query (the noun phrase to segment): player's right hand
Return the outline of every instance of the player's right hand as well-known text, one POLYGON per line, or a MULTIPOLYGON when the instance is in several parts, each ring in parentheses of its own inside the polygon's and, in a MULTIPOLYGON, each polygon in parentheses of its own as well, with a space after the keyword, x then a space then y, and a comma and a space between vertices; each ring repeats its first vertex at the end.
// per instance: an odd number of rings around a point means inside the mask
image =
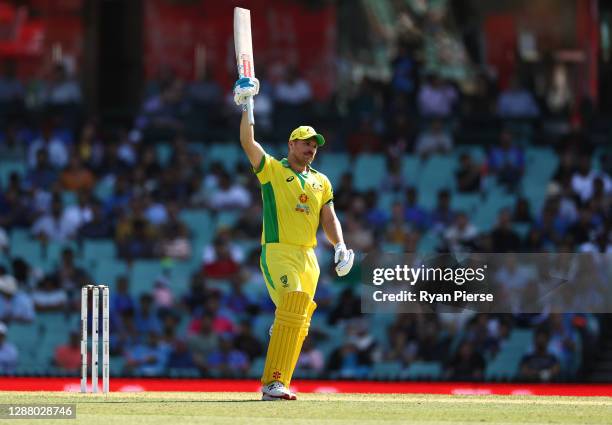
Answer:
POLYGON ((250 98, 258 94, 259 90, 259 82, 257 78, 251 77, 244 77, 237 80, 233 88, 234 100, 237 105, 243 105, 247 104, 250 98))
POLYGON ((336 265, 335 269, 338 276, 342 277, 349 273, 353 265, 354 257, 354 253, 352 249, 347 249, 345 244, 343 242, 339 242, 334 246, 335 252, 334 261, 336 265))

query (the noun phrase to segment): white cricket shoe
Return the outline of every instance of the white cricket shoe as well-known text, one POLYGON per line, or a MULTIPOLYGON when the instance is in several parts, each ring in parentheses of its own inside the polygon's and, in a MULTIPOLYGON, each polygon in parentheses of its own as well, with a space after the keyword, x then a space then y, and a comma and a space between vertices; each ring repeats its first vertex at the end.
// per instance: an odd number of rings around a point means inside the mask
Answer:
POLYGON ((297 398, 296 394, 292 392, 284 386, 285 385, 278 381, 274 381, 270 384, 262 386, 262 401, 273 401, 292 400, 296 400, 297 398))

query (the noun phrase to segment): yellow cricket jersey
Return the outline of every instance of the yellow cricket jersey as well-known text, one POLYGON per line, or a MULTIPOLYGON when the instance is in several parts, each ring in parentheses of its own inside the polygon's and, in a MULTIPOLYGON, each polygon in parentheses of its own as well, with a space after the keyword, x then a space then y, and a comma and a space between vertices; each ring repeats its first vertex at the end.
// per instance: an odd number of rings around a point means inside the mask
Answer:
POLYGON ((333 200, 333 191, 329 179, 321 173, 309 167, 304 173, 296 173, 290 166, 285 157, 280 161, 265 153, 259 166, 254 170, 261 185, 263 204, 263 221, 262 244, 269 243, 283 243, 309 247, 316 247, 316 235, 319 223, 320 213, 322 207, 333 200))

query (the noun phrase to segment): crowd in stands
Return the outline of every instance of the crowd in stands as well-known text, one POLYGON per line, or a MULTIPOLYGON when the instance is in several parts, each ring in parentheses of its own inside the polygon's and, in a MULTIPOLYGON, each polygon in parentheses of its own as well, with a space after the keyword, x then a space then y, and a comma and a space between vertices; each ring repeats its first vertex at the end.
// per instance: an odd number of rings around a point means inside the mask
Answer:
MULTIPOLYGON (((129 264, 145 259, 193 261, 187 292, 176 292, 172 278, 162 275, 148 283, 147 291, 135 293, 127 274, 112 282, 111 317, 111 353, 125 374, 162 375, 171 370, 196 370, 203 376, 245 376, 263 355, 267 343, 257 319, 270 318, 274 308, 264 291, 253 291, 252 287, 266 288, 259 271, 258 241, 261 229, 260 190, 245 159, 230 170, 220 162, 207 161, 207 146, 212 142, 236 143, 238 114, 228 88, 220 86, 209 74, 188 84, 170 75, 149 83, 145 100, 131 127, 109 129, 102 120, 81 116, 84 106, 79 86, 59 64, 45 84, 30 90, 9 71, 0 76, 0 101, 3 113, 0 122, 0 162, 22 165, 22 169, 2 174, 0 190, 0 290, 0 373, 14 373, 18 364, 17 349, 5 336, 12 323, 36 323, 36 316, 55 312, 72 315, 78 312, 80 287, 95 278, 82 262, 79 247, 87 240, 114 240, 118 262, 129 264), (58 263, 45 269, 26 256, 13 256, 11 238, 20 229, 43 245, 66 244, 58 263), (215 228, 212 240, 202 244, 181 213, 194 210, 215 214, 237 211, 238 217, 230 226, 215 228), (171 147, 166 159, 159 156, 158 141, 171 147)), ((391 244, 412 253, 428 234, 436 237, 431 249, 440 252, 612 252, 612 156, 595 146, 588 127, 571 123, 572 97, 558 95, 555 84, 542 96, 518 76, 497 92, 495 80, 478 72, 473 90, 464 89, 461 71, 445 76, 430 62, 420 63, 417 52, 431 47, 428 37, 419 43, 399 44, 396 57, 389 63, 393 77, 385 83, 366 75, 347 97, 314 103, 309 83, 295 69, 258 71, 262 89, 257 98, 257 138, 285 152, 284 141, 294 125, 312 121, 331 142, 318 154, 345 153, 354 159, 364 154, 383 154, 387 165, 380 187, 363 191, 355 182, 355 175, 367 171, 352 169, 334 183, 336 208, 341 215, 347 245, 362 254, 391 244), (434 206, 423 204, 421 186, 401 174, 405 154, 424 164, 435 156, 455 156, 459 159, 452 186, 436 190, 434 206), (535 143, 548 146, 558 166, 549 182, 541 208, 533 208, 525 195, 526 150, 535 143), (496 225, 480 229, 469 212, 453 208, 454 197, 466 194, 486 196, 492 187, 514 196, 515 204, 498 212, 496 225), (455 150, 466 142, 480 147, 483 157, 455 150), (394 201, 382 206, 381 198, 391 192, 394 201), (528 231, 516 231, 517 223, 528 231)), ((318 251, 322 266, 316 323, 300 357, 299 370, 347 378, 367 378, 379 362, 393 362, 406 369, 416 362, 440 363, 443 379, 484 380, 487 366, 505 346, 514 329, 536 330, 514 376, 530 380, 568 379, 576 375, 596 344, 598 331, 584 314, 460 314, 399 315, 384 325, 360 313, 359 270, 339 282, 329 266, 329 250, 321 235, 318 251)), ((76 373, 80 365, 78 333, 68 333, 48 364, 76 373)), ((509 266, 495 277, 517 287, 531 286, 533 278, 509 266)))

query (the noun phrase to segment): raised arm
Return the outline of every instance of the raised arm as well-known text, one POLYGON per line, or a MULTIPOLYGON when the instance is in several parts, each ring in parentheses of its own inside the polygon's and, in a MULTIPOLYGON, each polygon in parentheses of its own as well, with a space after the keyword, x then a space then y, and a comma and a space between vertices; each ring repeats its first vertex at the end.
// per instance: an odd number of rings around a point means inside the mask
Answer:
POLYGON ((249 123, 248 112, 244 111, 242 113, 240 128, 240 139, 241 145, 247 156, 253 168, 258 168, 265 154, 263 147, 254 139, 254 127, 249 123))

